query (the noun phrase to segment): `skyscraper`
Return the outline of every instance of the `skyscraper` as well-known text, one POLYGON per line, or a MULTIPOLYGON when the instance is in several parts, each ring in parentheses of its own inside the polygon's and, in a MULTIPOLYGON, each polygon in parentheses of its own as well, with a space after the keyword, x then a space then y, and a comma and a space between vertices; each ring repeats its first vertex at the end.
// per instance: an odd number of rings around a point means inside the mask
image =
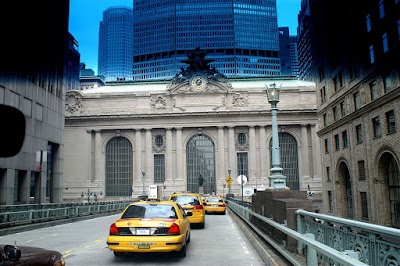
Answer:
POLYGON ((133 52, 134 50, 133 80, 170 79, 185 65, 179 61, 186 59, 187 50, 192 50, 198 47, 206 51, 208 58, 216 60, 211 64, 228 77, 275 76, 280 74, 279 45, 277 18, 276 0, 261 0, 256 2, 249 0, 239 0, 235 1, 227 0, 200 1, 194 0, 160 0, 155 1, 139 0, 133 2, 134 39, 133 52))
POLYGON ((280 51, 279 55, 281 62, 281 75, 285 75, 296 76, 298 75, 298 62, 297 39, 297 35, 289 35, 289 27, 278 27, 279 33, 280 51))
POLYGON ((133 36, 133 30, 132 9, 127 7, 111 7, 103 12, 103 19, 100 23, 99 36, 98 74, 104 76, 106 81, 132 80, 132 60, 133 54, 132 50, 133 36))

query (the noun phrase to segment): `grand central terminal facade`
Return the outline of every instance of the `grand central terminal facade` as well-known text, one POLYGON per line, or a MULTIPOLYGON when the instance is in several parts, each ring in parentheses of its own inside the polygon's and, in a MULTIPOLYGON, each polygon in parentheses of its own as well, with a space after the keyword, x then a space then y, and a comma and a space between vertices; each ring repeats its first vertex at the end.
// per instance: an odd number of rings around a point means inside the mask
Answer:
POLYGON ((265 78, 229 79, 207 64, 212 60, 204 60, 204 54, 200 59, 188 56, 187 66, 170 81, 137 82, 131 83, 108 83, 98 88, 82 91, 68 91, 66 95, 66 107, 64 157, 64 200, 74 200, 93 196, 97 199, 116 199, 121 200, 135 198, 146 193, 149 185, 161 185, 164 197, 174 192, 190 191, 199 192, 198 176, 203 178, 204 194, 225 194, 229 192, 239 196, 244 191, 237 181, 238 175, 244 175, 247 181, 243 187, 247 189, 261 189, 270 187, 271 149, 271 106, 268 101, 266 90, 272 86, 280 86, 280 100, 278 104, 278 123, 281 163, 288 187, 293 190, 305 190, 322 191, 320 143, 317 134, 319 123, 317 117, 316 89, 314 82, 302 81, 292 78, 265 78), (234 182, 228 184, 226 180, 229 175, 234 182))

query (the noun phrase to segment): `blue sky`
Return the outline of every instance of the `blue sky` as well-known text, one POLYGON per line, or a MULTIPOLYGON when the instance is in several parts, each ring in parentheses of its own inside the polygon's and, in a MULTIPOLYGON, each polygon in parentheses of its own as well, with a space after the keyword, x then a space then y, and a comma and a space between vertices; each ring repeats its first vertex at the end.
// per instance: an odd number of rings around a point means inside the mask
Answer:
MULTIPOLYGON (((103 11, 109 7, 114 6, 125 6, 132 7, 133 0, 70 0, 70 9, 69 30, 78 42, 79 46, 79 50, 81 57, 81 62, 86 62, 86 67, 94 70, 97 75, 98 45, 98 38, 99 24, 102 18, 103 11)), ((290 34, 295 36, 297 29, 297 16, 300 9, 301 0, 277 0, 278 20, 278 26, 288 26, 290 29, 290 34)))

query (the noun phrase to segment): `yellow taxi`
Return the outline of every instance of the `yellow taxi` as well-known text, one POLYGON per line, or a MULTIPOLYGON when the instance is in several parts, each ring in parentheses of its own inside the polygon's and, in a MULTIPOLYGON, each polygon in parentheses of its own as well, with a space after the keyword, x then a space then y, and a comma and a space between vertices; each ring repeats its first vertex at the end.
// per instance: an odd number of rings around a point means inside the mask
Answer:
POLYGON ((192 216, 192 212, 186 212, 178 203, 170 201, 150 200, 146 200, 133 203, 126 207, 119 218, 110 227, 107 243, 109 249, 114 252, 115 257, 123 256, 127 252, 135 253, 156 252, 175 252, 179 257, 186 257, 186 247, 190 240, 190 222, 188 218, 192 216))
POLYGON ((205 211, 203 207, 203 202, 201 197, 200 194, 196 193, 175 193, 170 195, 169 200, 172 201, 179 203, 182 207, 184 209, 187 211, 192 213, 192 216, 189 216, 189 218, 191 225, 196 225, 200 228, 204 228, 205 226, 205 211))
POLYGON ((226 206, 225 202, 223 198, 219 196, 210 196, 208 197, 207 197, 205 202, 204 204, 204 208, 206 213, 220 213, 225 214, 226 212, 226 206))

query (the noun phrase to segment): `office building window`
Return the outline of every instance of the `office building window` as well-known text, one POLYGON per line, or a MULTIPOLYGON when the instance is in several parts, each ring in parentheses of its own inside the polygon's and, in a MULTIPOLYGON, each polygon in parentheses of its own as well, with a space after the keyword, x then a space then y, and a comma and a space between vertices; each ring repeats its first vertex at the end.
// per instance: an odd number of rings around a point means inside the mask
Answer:
POLYGON ((367 14, 366 18, 366 22, 367 32, 370 32, 371 30, 371 19, 369 14, 367 14))
POLYGON ((329 152, 329 144, 328 139, 325 139, 324 142, 325 150, 325 154, 328 154, 329 152))
POLYGON ((362 127, 361 125, 357 125, 355 128, 356 132, 356 136, 357 144, 359 144, 363 142, 362 131, 362 127))
POLYGON ((347 148, 348 147, 348 143, 347 130, 346 130, 342 132, 342 136, 343 148, 347 148))
POLYGON ((387 133, 390 134, 395 133, 396 131, 396 126, 394 110, 393 110, 386 112, 387 133))
POLYGON ((364 220, 368 220, 369 217, 368 212, 368 208, 367 193, 365 192, 360 192, 361 206, 361 218, 364 220))
POLYGON ((373 45, 370 45, 369 49, 370 53, 370 62, 371 64, 375 62, 374 53, 374 49, 373 45))
POLYGON ((333 211, 333 198, 332 191, 328 191, 328 203, 329 211, 333 211))
POLYGON ((339 135, 336 134, 334 137, 335 141, 335 149, 338 150, 340 149, 340 144, 339 135))
POLYGON ((382 36, 383 48, 383 52, 385 53, 389 50, 388 43, 388 38, 387 33, 384 33, 382 36))
POLYGON ((155 154, 154 157, 154 182, 165 182, 165 155, 163 154, 155 154))
POLYGON ((369 84, 370 92, 371 100, 376 100, 374 99, 378 98, 379 92, 379 88, 376 81, 375 80, 369 84))
POLYGON ((358 168, 359 176, 359 180, 366 180, 365 169, 365 167, 364 160, 360 160, 362 161, 358 161, 358 168))
POLYGON ((359 109, 360 107, 360 96, 359 92, 357 92, 353 94, 353 98, 354 108, 355 111, 359 109))
POLYGON ((341 102, 340 103, 340 108, 341 116, 342 118, 346 116, 346 111, 345 102, 343 101, 341 102))
POLYGON ((384 5, 384 1, 382 0, 380 0, 379 3, 379 14, 381 20, 385 15, 384 5))
POLYGON ((398 37, 399 41, 400 39, 400 20, 398 20, 397 23, 398 37))
POLYGON ((326 167, 326 170, 327 182, 330 182, 331 181, 330 172, 330 167, 326 167))
POLYGON ((382 133, 381 132, 381 127, 380 120, 379 116, 377 117, 376 117, 372 119, 373 129, 374 137, 376 138, 381 137, 382 133))

